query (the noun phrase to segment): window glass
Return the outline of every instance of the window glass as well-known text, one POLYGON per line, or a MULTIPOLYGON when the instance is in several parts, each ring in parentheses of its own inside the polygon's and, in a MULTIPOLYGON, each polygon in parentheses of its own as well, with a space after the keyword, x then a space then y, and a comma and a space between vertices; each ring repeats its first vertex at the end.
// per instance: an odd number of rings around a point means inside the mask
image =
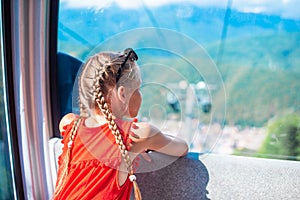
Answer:
POLYGON ((95 52, 106 50, 121 51, 127 47, 133 47, 139 55, 138 63, 141 67, 143 82, 143 102, 138 120, 150 121, 168 133, 185 137, 190 143, 190 150, 203 153, 209 152, 270 158, 300 160, 300 92, 300 67, 300 15, 296 8, 300 5, 297 1, 248 1, 244 0, 214 1, 178 1, 174 0, 160 1, 129 1, 117 0, 106 2, 71 0, 61 0, 59 17, 58 50, 83 61, 95 52))
MULTIPOLYGON (((6 90, 5 76, 4 72, 3 57, 3 49, 2 26, 2 22, 0 18, 0 178, 0 199, 14 199, 14 191, 13 187, 12 174, 10 162, 10 156, 12 156, 9 150, 9 147, 10 143, 8 138, 9 138, 8 119, 7 107, 6 90)), ((1 12, 0 10, 0 14, 1 16, 1 12)))

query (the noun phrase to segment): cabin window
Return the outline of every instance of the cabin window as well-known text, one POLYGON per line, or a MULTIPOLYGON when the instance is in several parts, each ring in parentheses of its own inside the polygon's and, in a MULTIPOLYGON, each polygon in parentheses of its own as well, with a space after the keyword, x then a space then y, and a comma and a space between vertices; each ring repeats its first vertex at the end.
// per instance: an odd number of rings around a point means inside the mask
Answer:
POLYGON ((60 0, 58 35, 58 52, 65 54, 66 59, 60 62, 68 62, 68 56, 73 57, 68 65, 69 78, 66 78, 65 69, 61 68, 62 78, 69 83, 61 84, 61 103, 64 114, 72 110, 72 84, 82 61, 96 52, 109 50, 120 51, 128 47, 134 48, 139 55, 138 63, 141 69, 143 82, 142 91, 144 97, 138 120, 154 123, 165 132, 185 137, 190 142, 190 151, 202 153, 210 152, 214 153, 282 159, 300 160, 300 70, 299 66, 300 42, 300 14, 295 9, 300 5, 295 1, 239 1, 235 0, 219 1, 130 1, 115 0, 110 2, 71 0, 60 0))

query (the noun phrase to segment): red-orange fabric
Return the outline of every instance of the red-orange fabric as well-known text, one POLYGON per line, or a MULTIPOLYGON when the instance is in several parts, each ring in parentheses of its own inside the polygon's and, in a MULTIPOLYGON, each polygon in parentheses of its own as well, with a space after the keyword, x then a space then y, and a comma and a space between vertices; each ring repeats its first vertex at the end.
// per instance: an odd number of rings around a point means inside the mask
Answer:
MULTIPOLYGON (((69 167, 68 175, 64 181, 64 186, 60 193, 55 195, 52 199, 59 200, 71 200, 75 199, 86 200, 96 199, 115 200, 129 200, 132 187, 132 182, 127 178, 125 182, 122 186, 119 185, 118 174, 118 170, 122 159, 119 148, 115 141, 115 139, 107 124, 98 127, 90 128, 85 126, 85 122, 83 119, 79 126, 77 135, 74 141, 74 145, 71 152, 71 159, 69 167)), ((59 159, 59 166, 61 166, 62 163, 67 152, 67 145, 73 124, 73 122, 66 126, 65 130, 62 134, 63 138, 62 143, 64 144, 63 151, 59 159)), ((127 143, 130 128, 132 123, 127 121, 115 120, 123 137, 124 143, 127 143)), ((62 169, 59 167, 58 173, 58 181, 60 178, 62 169)))

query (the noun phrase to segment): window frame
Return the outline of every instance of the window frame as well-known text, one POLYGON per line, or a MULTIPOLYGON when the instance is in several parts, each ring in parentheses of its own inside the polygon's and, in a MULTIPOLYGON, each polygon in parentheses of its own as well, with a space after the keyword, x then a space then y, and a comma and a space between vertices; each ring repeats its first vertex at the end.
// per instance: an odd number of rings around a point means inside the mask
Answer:
POLYGON ((8 129, 9 127, 10 132, 11 144, 10 144, 12 156, 13 160, 11 162, 12 171, 14 172, 12 175, 14 187, 14 192, 15 198, 20 199, 25 199, 24 192, 23 181, 22 175, 22 171, 20 157, 20 153, 17 129, 16 126, 16 114, 14 98, 15 93, 13 85, 14 85, 13 72, 12 67, 6 67, 8 66, 12 66, 12 41, 10 30, 12 25, 11 12, 11 1, 7 0, 2 0, 1 3, 2 15, 3 25, 2 23, 3 29, 3 62, 5 71, 4 72, 4 76, 6 76, 6 80, 7 82, 5 86, 6 88, 7 95, 8 113, 9 111, 8 119, 10 123, 8 129))

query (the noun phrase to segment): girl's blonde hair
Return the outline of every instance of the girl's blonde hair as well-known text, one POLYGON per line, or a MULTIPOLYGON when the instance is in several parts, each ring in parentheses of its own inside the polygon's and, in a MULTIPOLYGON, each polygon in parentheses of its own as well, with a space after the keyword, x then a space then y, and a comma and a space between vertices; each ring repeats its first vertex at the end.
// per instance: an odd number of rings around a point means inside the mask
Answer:
POLYGON ((80 123, 82 118, 90 115, 95 110, 100 109, 104 116, 115 139, 127 167, 130 179, 133 182, 135 197, 138 200, 142 198, 134 176, 133 165, 121 134, 114 119, 111 109, 111 105, 109 105, 110 99, 109 95, 112 88, 122 85, 129 84, 134 80, 139 79, 139 72, 135 62, 138 58, 135 52, 129 48, 122 53, 110 52, 102 52, 90 57, 84 65, 78 82, 79 90, 79 96, 80 116, 74 123, 70 134, 67 154, 64 160, 64 164, 62 175, 57 185, 55 193, 59 193, 63 186, 63 181, 68 172, 68 167, 70 162, 73 143, 80 123))

